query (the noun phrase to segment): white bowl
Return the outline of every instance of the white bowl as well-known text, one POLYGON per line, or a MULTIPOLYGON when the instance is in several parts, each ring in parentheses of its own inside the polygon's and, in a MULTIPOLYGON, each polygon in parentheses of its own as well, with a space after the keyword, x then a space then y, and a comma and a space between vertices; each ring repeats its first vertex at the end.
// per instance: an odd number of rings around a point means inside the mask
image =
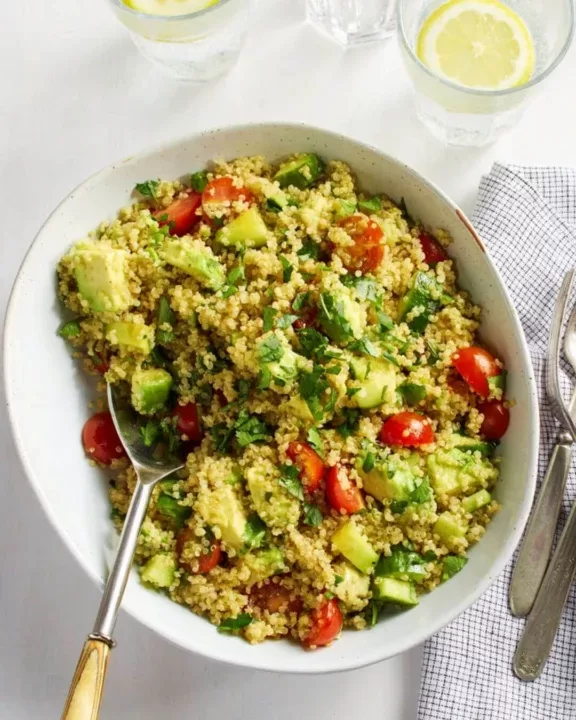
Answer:
POLYGON ((135 183, 151 178, 174 178, 199 169, 212 159, 261 154, 273 160, 295 151, 315 151, 328 158, 339 158, 350 164, 364 189, 405 199, 410 213, 430 227, 445 227, 455 239, 450 251, 458 266, 460 283, 483 308, 482 336, 504 362, 509 372, 508 397, 515 399, 510 428, 501 445, 502 472, 496 495, 502 506, 481 542, 470 552, 470 560, 462 572, 421 600, 419 606, 362 632, 347 631, 330 647, 310 653, 287 641, 268 642, 252 647, 240 639, 219 634, 211 624, 161 595, 144 589, 134 576, 129 582, 122 607, 152 630, 185 649, 232 664, 282 672, 315 673, 351 669, 377 662, 418 645, 475 602, 497 577, 510 558, 522 534, 533 499, 538 442, 538 414, 536 390, 529 355, 519 320, 496 269, 467 219, 439 189, 399 161, 371 147, 330 132, 301 125, 265 124, 222 129, 203 133, 106 168, 80 185, 50 216, 28 252, 13 289, 7 316, 4 340, 6 396, 16 444, 26 472, 46 512, 62 539, 92 579, 100 585, 106 573, 104 546, 110 528, 106 473, 88 465, 80 441, 80 432, 88 413, 89 386, 56 332, 62 317, 56 296, 55 267, 63 251, 128 202, 135 183))

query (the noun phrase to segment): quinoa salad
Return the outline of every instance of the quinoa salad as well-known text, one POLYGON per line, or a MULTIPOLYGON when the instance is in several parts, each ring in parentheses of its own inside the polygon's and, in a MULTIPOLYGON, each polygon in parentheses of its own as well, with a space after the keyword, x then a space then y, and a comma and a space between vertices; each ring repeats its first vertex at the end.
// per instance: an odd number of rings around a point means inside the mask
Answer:
MULTIPOLYGON (((493 452, 510 423, 503 364, 478 342, 480 310, 458 286, 447 233, 410 216, 404 202, 363 192, 347 164, 304 152, 272 165, 263 156, 216 162, 177 181, 151 179, 135 185, 132 203, 66 252, 58 266, 58 291, 69 318, 58 330, 86 372, 97 377, 100 391, 113 382, 138 412, 142 442, 156 453, 186 457, 186 467, 156 485, 135 553, 141 580, 226 631, 255 644, 270 638, 289 638, 311 649, 331 644, 344 628, 368 629, 385 616, 416 607, 420 596, 447 581, 466 565, 468 548, 480 540, 498 505, 491 494, 500 474, 493 452)), ((107 470, 112 523, 120 531, 136 482, 102 395, 94 404, 81 434, 87 457, 107 470)))

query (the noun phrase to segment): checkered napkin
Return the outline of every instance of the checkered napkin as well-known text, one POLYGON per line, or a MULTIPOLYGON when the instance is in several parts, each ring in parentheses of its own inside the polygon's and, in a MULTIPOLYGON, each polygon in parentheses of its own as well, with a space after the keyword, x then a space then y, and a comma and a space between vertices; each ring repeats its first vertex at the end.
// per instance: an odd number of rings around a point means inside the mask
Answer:
MULTIPOLYGON (((576 593, 573 588, 548 662, 540 678, 532 683, 522 683, 512 674, 512 660, 524 623, 511 615, 508 609, 508 588, 515 557, 496 582, 475 605, 425 644, 418 720, 576 720, 576 593)), ((565 271, 576 266, 576 170, 557 167, 524 167, 496 164, 481 183, 474 218, 474 222, 511 293, 527 338, 539 388, 541 407, 541 447, 538 477, 543 477, 559 429, 544 399, 544 363, 553 307, 565 271)), ((569 475, 561 522, 565 519, 576 492, 576 474, 573 466, 569 475)), ((564 365, 561 382, 565 397, 569 395, 568 376, 564 365)))

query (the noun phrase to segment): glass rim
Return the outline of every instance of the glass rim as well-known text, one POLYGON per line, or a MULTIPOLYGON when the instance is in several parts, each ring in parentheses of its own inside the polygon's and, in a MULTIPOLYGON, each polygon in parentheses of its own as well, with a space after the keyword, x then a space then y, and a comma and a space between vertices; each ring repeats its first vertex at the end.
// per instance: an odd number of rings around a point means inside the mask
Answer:
POLYGON ((147 21, 175 22, 188 20, 209 14, 234 0, 220 0, 215 4, 196 11, 180 15, 159 15, 142 12, 134 9, 125 4, 122 0, 108 0, 111 4, 134 17, 147 21))
POLYGON ((565 56, 572 42, 575 29, 575 16, 573 0, 566 0, 569 12, 569 29, 564 43, 553 61, 546 66, 542 71, 533 77, 527 82, 511 88, 496 90, 486 90, 467 87, 456 83, 430 70, 418 57, 408 41, 403 23, 401 7, 410 0, 398 0, 397 11, 397 22, 398 34, 405 49, 420 68, 430 77, 440 82, 451 89, 467 94, 488 97, 497 97, 516 93, 533 87, 550 75, 556 68, 565 56))

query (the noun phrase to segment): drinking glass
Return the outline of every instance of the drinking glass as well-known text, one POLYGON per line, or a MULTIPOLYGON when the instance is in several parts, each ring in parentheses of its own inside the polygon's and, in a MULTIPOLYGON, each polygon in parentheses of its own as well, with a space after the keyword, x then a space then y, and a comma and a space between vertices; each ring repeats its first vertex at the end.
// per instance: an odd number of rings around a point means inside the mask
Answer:
POLYGON ((128 29, 134 43, 145 57, 176 79, 200 83, 211 81, 229 70, 238 58, 246 33, 252 0, 221 0, 216 4, 199 11, 183 15, 155 15, 139 12, 130 8, 120 0, 108 0, 116 16, 128 29))
POLYGON ((312 23, 345 46, 351 46, 384 38, 394 31, 396 24, 396 16, 395 12, 396 0, 307 0, 307 16, 312 23))
POLYGON ((414 86, 417 114, 426 127, 439 139, 450 145, 481 146, 494 141, 519 120, 525 107, 537 89, 558 65, 569 48, 574 30, 574 17, 573 0, 508 0, 504 3, 522 17, 532 34, 536 56, 536 64, 531 80, 520 86, 502 90, 478 90, 459 85, 434 73, 418 59, 415 48, 419 31, 429 14, 443 4, 443 0, 398 0, 398 36, 405 65, 414 86))

